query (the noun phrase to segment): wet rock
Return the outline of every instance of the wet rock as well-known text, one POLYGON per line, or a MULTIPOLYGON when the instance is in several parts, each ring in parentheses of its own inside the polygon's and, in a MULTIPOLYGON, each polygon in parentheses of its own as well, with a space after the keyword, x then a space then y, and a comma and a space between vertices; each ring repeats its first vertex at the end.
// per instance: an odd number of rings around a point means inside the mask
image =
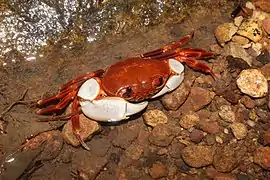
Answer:
POLYGON ((241 70, 248 69, 250 68, 249 64, 247 62, 240 58, 234 58, 234 57, 229 55, 229 56, 226 57, 226 59, 228 62, 228 69, 232 70, 230 71, 237 69, 241 70))
POLYGON ((211 134, 207 134, 205 138, 207 145, 211 146, 215 144, 216 143, 215 136, 216 135, 211 134))
POLYGON ((191 75, 187 75, 185 78, 184 82, 175 90, 172 92, 164 95, 161 99, 161 101, 165 108, 169 110, 176 110, 184 103, 188 96, 190 92, 191 88, 192 85, 195 79, 195 76, 191 75))
POLYGON ((168 119, 166 115, 160 110, 154 109, 156 110, 150 110, 148 111, 143 114, 143 118, 146 124, 150 126, 154 127, 159 124, 166 124, 168 121, 168 119))
POLYGON ((169 145, 172 141, 173 139, 176 135, 176 133, 173 128, 167 125, 160 124, 155 127, 154 128, 149 137, 149 142, 157 146, 160 146, 165 147, 169 145))
POLYGON ((227 122, 234 122, 235 120, 235 113, 232 111, 231 106, 227 105, 222 105, 221 107, 220 105, 219 111, 219 113, 218 111, 220 118, 221 116, 221 119, 227 122))
POLYGON ((189 166, 193 167, 198 168, 212 164, 214 156, 215 150, 213 147, 209 146, 204 146, 197 145, 193 146, 189 146, 184 149, 182 155, 183 159, 189 166))
POLYGON ((244 21, 240 26, 237 32, 240 35, 246 37, 251 40, 255 42, 257 42, 262 39, 262 37, 263 33, 261 28, 259 26, 257 22, 250 20, 246 21, 244 21))
POLYGON ((267 132, 263 132, 262 137, 263 145, 270 145, 270 131, 265 131, 267 132))
POLYGON ((247 128, 243 123, 235 122, 231 125, 231 127, 232 131, 235 137, 239 140, 245 138, 247 134, 247 128))
POLYGON ((246 38, 238 35, 234 35, 236 36, 233 36, 232 41, 236 43, 241 45, 245 45, 249 43, 249 39, 246 38))
POLYGON ((173 143, 172 141, 171 145, 169 149, 169 152, 170 156, 177 159, 181 158, 182 151, 186 146, 185 144, 181 143, 177 140, 173 140, 173 143))
POLYGON ((270 12, 270 2, 266 0, 259 0, 255 2, 254 3, 255 6, 260 8, 261 9, 266 12, 270 12))
POLYGON ((78 173, 76 174, 78 179, 93 180, 96 178, 96 177, 105 166, 107 163, 107 158, 103 157, 100 157, 94 156, 88 151, 82 150, 74 153, 72 157, 72 163, 71 168, 72 166, 72 171, 78 173))
POLYGON ((199 121, 199 116, 195 113, 191 113, 193 114, 188 114, 183 116, 179 122, 180 126, 186 129, 188 129, 196 125, 199 121))
POLYGON ((263 74, 259 70, 255 69, 246 69, 248 70, 243 70, 240 74, 236 82, 237 84, 237 85, 241 91, 242 92, 256 98, 261 97, 263 97, 267 94, 268 90, 268 85, 267 80, 263 74))
POLYGON ((190 134, 190 140, 196 143, 202 142, 201 141, 203 138, 204 137, 203 132, 197 129, 194 129, 190 134))
POLYGON ((252 65, 252 61, 253 57, 247 53, 247 51, 240 45, 234 42, 231 42, 227 43, 224 47, 222 53, 221 51, 221 55, 226 56, 224 57, 228 56, 231 56, 235 58, 239 58, 243 59, 246 63, 247 62, 250 67, 252 65))
POLYGON ((245 96, 242 97, 240 101, 246 108, 251 109, 255 107, 255 101, 250 98, 250 97, 245 95, 245 96))
MULTIPOLYGON (((84 141, 91 137, 92 135, 100 130, 100 125, 95 121, 89 119, 82 114, 80 116, 80 125, 81 129, 80 134, 83 141, 84 141)), ((72 122, 70 121, 68 121, 64 126, 62 131, 64 140, 69 144, 76 147, 80 145, 80 143, 79 141, 74 134, 72 130, 72 122)))
MULTIPOLYGON (((256 57, 256 60, 262 63, 263 65, 268 64, 270 63, 270 55, 268 51, 268 50, 264 50, 263 50, 260 55, 256 57)), ((270 50, 269 48, 269 52, 270 50)))
POLYGON ((111 144, 109 140, 104 138, 93 138, 89 143, 89 147, 92 154, 98 156, 102 157, 106 156, 107 153, 111 146, 111 144))
POLYGON ((259 165, 263 168, 267 170, 270 170, 270 147, 263 147, 259 148, 255 151, 254 156, 254 162, 259 165))
POLYGON ((242 23, 244 18, 242 17, 244 16, 238 16, 234 18, 234 22, 235 26, 239 27, 242 23))
POLYGON ((216 170, 217 170, 220 172, 229 172, 233 170, 241 161, 246 152, 246 148, 243 146, 238 147, 234 147, 234 145, 224 145, 222 146, 217 148, 216 151, 214 158, 213 164, 216 170))
POLYGON ((159 162, 154 163, 150 169, 149 172, 150 176, 154 179, 159 179, 157 178, 165 177, 167 173, 166 166, 162 164, 162 163, 158 161, 159 162))
POLYGON ((205 120, 201 120, 199 124, 199 126, 201 130, 210 134, 214 134, 217 133, 221 131, 221 128, 217 122, 210 122, 205 120))
MULTIPOLYGON (((264 75, 269 82, 270 78, 270 63, 267 64, 260 68, 260 70, 264 75)), ((270 60, 270 55, 269 58, 270 60)))
POLYGON ((238 28, 237 26, 236 26, 232 23, 225 23, 220 25, 219 25, 215 31, 215 35, 219 43, 220 43, 223 47, 225 43, 231 40, 232 36, 237 32, 238 28))

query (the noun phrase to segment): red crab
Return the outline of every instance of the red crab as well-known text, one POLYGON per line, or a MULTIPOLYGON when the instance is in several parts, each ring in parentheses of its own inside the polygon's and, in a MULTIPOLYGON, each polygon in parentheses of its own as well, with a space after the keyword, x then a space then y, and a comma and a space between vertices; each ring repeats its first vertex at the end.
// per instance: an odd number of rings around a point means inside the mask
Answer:
POLYGON ((73 132, 84 147, 88 149, 86 145, 82 140, 80 134, 79 111, 79 105, 84 114, 90 118, 99 121, 118 121, 126 119, 130 116, 143 110, 149 104, 146 100, 160 96, 175 89, 180 85, 184 78, 184 67, 181 62, 185 63, 192 68, 208 73, 215 77, 213 71, 206 65, 196 60, 195 58, 202 58, 214 55, 214 53, 197 48, 176 48, 185 44, 192 39, 194 32, 183 37, 178 41, 159 49, 149 52, 143 54, 138 57, 132 57, 116 63, 106 68, 91 72, 70 81, 60 87, 59 93, 54 96, 37 101, 40 107, 58 100, 57 104, 46 107, 37 111, 40 115, 56 113, 68 106, 70 102, 73 102, 72 107, 72 113, 70 117, 72 122, 73 132))

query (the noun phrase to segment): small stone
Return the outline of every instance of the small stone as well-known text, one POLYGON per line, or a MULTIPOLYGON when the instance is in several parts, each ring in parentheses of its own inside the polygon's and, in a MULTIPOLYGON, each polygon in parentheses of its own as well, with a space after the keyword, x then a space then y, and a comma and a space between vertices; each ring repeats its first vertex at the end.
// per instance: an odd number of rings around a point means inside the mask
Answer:
POLYGON ((255 151, 254 156, 254 162, 259 165, 263 168, 267 170, 270 170, 270 147, 263 147, 259 148, 255 151))
POLYGON ((234 22, 235 26, 239 27, 243 21, 244 17, 243 19, 243 16, 238 16, 234 18, 234 22))
POLYGON ((203 121, 200 121, 199 126, 200 124, 200 129, 204 131, 205 132, 209 133, 210 134, 215 134, 221 131, 221 128, 217 122, 209 122, 205 120, 201 120, 203 121))
POLYGON ((219 115, 224 121, 229 122, 234 122, 235 120, 235 113, 232 111, 231 106, 227 105, 223 105, 220 107, 219 114, 219 115))
POLYGON ((261 54, 262 48, 263 50, 263 45, 260 43, 252 43, 252 49, 254 52, 254 56, 256 57, 261 54))
POLYGON ((265 31, 269 36, 270 34, 270 19, 264 19, 262 22, 262 26, 265 31))
POLYGON ((203 138, 204 137, 203 132, 197 129, 194 129, 190 134, 190 140, 196 143, 202 142, 201 141, 203 138))
POLYGON ((247 136, 247 130, 246 126, 242 123, 236 122, 234 122, 231 126, 232 131, 234 135, 238 140, 243 139, 247 136))
POLYGON ((191 114, 188 114, 183 116, 183 117, 179 122, 180 126, 186 129, 188 129, 196 125, 199 121, 199 116, 195 113, 191 114))
MULTIPOLYGON (((260 55, 256 57, 256 60, 262 63, 263 65, 270 64, 270 52, 269 54, 268 50, 263 50, 260 55)), ((269 52, 270 50, 270 46, 269 47, 269 52)), ((270 40, 269 43, 270 44, 270 40)))
POLYGON ((247 124, 251 127, 253 127, 257 124, 255 122, 251 120, 247 120, 247 124))
POLYGON ((236 82, 238 86, 242 93, 244 93, 256 98, 260 97, 264 97, 268 92, 268 85, 267 80, 263 74, 262 73, 262 72, 256 69, 246 69, 241 72, 236 82))
POLYGON ((258 23, 254 22, 256 21, 248 20, 250 21, 244 21, 240 26, 237 32, 240 35, 248 38, 254 42, 257 42, 262 39, 263 32, 262 31, 258 24, 258 23))
POLYGON ((266 0, 259 0, 255 2, 254 3, 255 6, 260 8, 261 9, 266 12, 269 12, 270 14, 270 1, 266 0))
POLYGON ((241 45, 245 45, 249 43, 249 39, 246 38, 242 36, 236 35, 234 37, 233 35, 232 41, 236 43, 241 45))
MULTIPOLYGON (((92 136, 94 133, 99 131, 100 129, 100 125, 95 121, 89 119, 82 114, 81 114, 79 118, 80 122, 81 132, 80 130, 80 135, 83 141, 84 141, 92 136)), ((76 147, 80 145, 80 141, 77 139, 72 130, 72 122, 70 121, 68 121, 64 126, 62 131, 64 140, 69 144, 76 147)))
POLYGON ((248 1, 247 3, 246 1, 246 7, 249 9, 255 10, 255 7, 252 3, 248 1))
POLYGON ((150 169, 149 172, 150 176, 154 179, 162 178, 162 177, 166 176, 166 166, 162 164, 162 163, 158 161, 159 162, 154 163, 150 169))
POLYGON ((182 156, 184 160, 189 166, 193 167, 198 168, 212 164, 214 156, 215 150, 214 148, 210 146, 206 146, 194 145, 195 146, 190 146, 186 147, 183 151, 182 156))
POLYGON ((265 131, 267 132, 263 132, 262 136, 263 140, 263 145, 270 145, 270 131, 265 131))
POLYGON ((154 109, 156 110, 150 110, 146 112, 143 114, 143 118, 146 124, 153 127, 157 126, 159 124, 166 124, 168 121, 168 119, 166 115, 160 110, 154 109))
POLYGON ((149 137, 149 142, 157 146, 165 147, 169 145, 171 145, 170 144, 175 136, 176 136, 176 134, 173 129, 169 126, 164 124, 165 125, 161 124, 155 126, 152 132, 149 137))
POLYGON ((219 136, 216 136, 216 142, 220 144, 224 143, 223 142, 223 139, 219 136))
MULTIPOLYGON (((267 64, 260 68, 260 70, 264 75, 269 82, 270 78, 270 63, 267 64)), ((269 57, 270 59, 270 56, 269 57)))
POLYGON ((220 25, 219 25, 215 31, 215 35, 219 43, 220 43, 223 47, 225 43, 231 40, 232 36, 237 32, 238 28, 239 27, 237 27, 232 23, 225 23, 220 25))
POLYGON ((245 96, 242 97, 240 101, 246 108, 251 109, 255 107, 255 101, 250 98, 250 97, 245 95, 245 96))

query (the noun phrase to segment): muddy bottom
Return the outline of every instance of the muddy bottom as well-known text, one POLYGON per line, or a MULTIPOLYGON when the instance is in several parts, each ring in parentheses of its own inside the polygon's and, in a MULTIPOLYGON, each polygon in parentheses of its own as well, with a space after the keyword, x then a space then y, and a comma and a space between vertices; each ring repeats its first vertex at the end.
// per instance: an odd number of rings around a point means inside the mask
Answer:
MULTIPOLYGON (((265 165, 253 162, 253 153, 262 145, 267 147, 267 143, 261 133, 268 131, 269 137, 269 109, 267 109, 267 98, 253 99, 243 94, 223 94, 220 81, 214 82, 211 76, 186 67, 185 71, 186 77, 185 82, 189 89, 188 93, 192 106, 186 103, 175 110, 167 110, 164 105, 169 98, 165 97, 150 101, 146 110, 133 118, 118 124, 101 124, 99 131, 86 141, 90 151, 86 151, 82 146, 74 147, 64 142, 61 131, 66 121, 37 122, 36 107, 35 102, 44 97, 48 97, 55 94, 60 86, 69 80, 88 72, 103 68, 129 57, 135 56, 164 46, 193 31, 195 32, 195 36, 188 46, 202 48, 209 51, 210 45, 217 44, 216 38, 214 33, 218 25, 227 22, 232 22, 231 13, 238 5, 234 2, 225 2, 221 5, 210 3, 195 8, 180 22, 175 23, 165 21, 157 25, 136 29, 106 37, 93 43, 71 48, 67 48, 59 43, 42 49, 43 56, 38 58, 34 61, 20 61, 16 63, 12 63, 0 68, 1 79, 0 86, 0 112, 4 112, 14 102, 13 106, 3 115, 0 126, 2 132, 0 140, 2 154, 0 160, 2 164, 1 174, 3 180, 20 179, 94 179, 98 180, 129 179, 211 179, 215 178, 234 179, 270 179, 269 166, 269 156, 262 157, 265 165), (245 138, 235 138, 235 134, 230 130, 230 122, 221 120, 219 107, 225 107, 225 116, 229 116, 232 110, 237 118, 246 121, 251 118, 252 112, 257 118, 254 126, 248 126, 245 138), (167 117, 166 124, 152 126, 146 125, 145 114, 156 109, 167 117), (19 148, 29 139, 38 135, 41 139, 36 148, 23 150, 19 148), (255 104, 247 107, 240 105, 239 99, 255 104), (190 120, 186 125, 179 122, 186 118, 190 120), (197 122, 195 126, 190 126, 190 121, 197 122), (202 161, 195 158, 203 154, 202 161)), ((204 61, 217 72, 227 60, 224 55, 204 61)), ((222 75, 225 84, 232 82, 231 88, 235 91, 235 77, 230 70, 227 75, 222 75)))

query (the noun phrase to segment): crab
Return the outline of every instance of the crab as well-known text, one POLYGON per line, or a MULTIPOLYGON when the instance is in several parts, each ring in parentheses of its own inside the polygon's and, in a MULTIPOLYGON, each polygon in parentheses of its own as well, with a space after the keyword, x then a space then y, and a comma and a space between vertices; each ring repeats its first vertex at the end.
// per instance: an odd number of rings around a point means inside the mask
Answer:
POLYGON ((179 40, 162 48, 120 61, 110 66, 105 69, 101 69, 93 72, 89 72, 79 77, 68 82, 60 87, 59 91, 56 95, 37 101, 38 106, 43 107, 37 111, 37 114, 42 115, 57 113, 61 112, 65 108, 72 102, 72 112, 70 116, 73 132, 84 148, 89 149, 80 136, 80 126, 79 115, 80 111, 89 118, 98 121, 112 122, 124 120, 146 108, 150 99, 156 98, 174 90, 180 85, 184 78, 184 69, 183 62, 192 68, 209 74, 216 78, 212 70, 207 65, 195 60, 199 58, 211 57, 215 54, 199 48, 178 48, 181 46, 188 43, 194 35, 194 32, 184 36, 179 40), (56 105, 45 106, 56 101, 58 101, 56 105))

